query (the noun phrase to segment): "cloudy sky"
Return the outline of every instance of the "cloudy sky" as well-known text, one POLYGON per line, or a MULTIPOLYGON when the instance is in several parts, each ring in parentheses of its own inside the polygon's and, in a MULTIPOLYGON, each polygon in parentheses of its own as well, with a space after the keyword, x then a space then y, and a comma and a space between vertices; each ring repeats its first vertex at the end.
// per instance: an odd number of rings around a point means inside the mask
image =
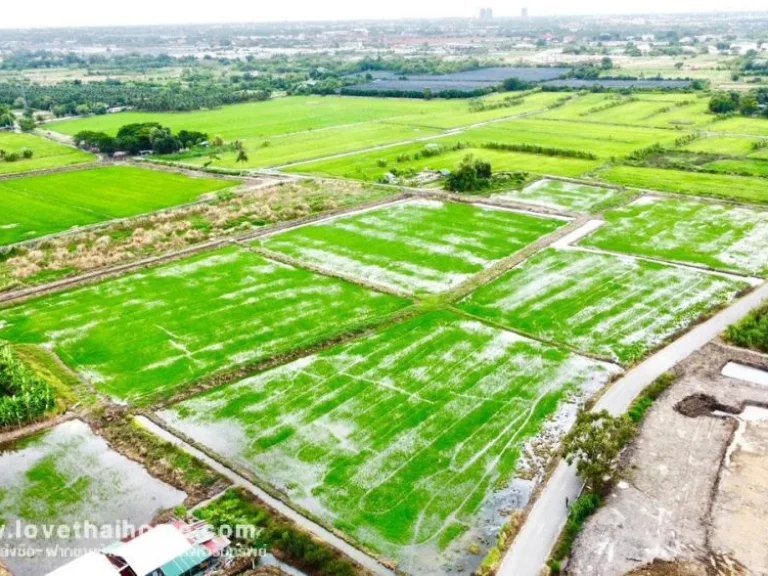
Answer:
POLYGON ((34 2, 9 1, 0 3, 0 28, 188 23, 223 22, 259 22, 266 21, 404 18, 474 16, 482 6, 492 7, 498 16, 518 15, 523 5, 528 5, 531 15, 621 13, 693 12, 766 10, 765 0, 730 0, 724 4, 721 0, 646 0, 642 2, 595 0, 514 0, 501 2, 497 0, 387 0, 382 2, 363 0, 135 0, 111 2, 107 0, 38 0, 34 2))

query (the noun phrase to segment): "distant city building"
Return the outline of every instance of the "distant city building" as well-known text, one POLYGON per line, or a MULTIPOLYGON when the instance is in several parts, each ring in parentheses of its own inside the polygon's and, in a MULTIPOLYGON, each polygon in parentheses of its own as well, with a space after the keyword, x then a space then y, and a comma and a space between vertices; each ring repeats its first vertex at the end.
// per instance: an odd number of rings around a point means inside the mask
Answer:
POLYGON ((493 12, 492 8, 481 8, 480 11, 479 18, 482 20, 491 20, 493 17, 493 12))
POLYGON ((523 7, 521 10, 521 18, 527 18, 528 16, 528 9, 527 7, 523 7))

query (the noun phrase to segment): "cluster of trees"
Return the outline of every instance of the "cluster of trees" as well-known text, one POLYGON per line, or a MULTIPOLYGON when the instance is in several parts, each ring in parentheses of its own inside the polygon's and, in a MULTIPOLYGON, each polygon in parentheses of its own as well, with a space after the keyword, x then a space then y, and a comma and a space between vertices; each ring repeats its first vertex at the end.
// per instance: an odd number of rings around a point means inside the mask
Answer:
POLYGON ((176 58, 166 54, 98 54, 84 55, 71 52, 61 53, 44 50, 38 50, 32 51, 22 50, 13 52, 7 55, 0 64, 0 69, 10 70, 69 68, 102 68, 126 71, 142 71, 184 65, 194 64, 197 59, 193 56, 187 56, 176 58))
POLYGON ((32 150, 24 148, 19 152, 7 152, 6 150, 0 149, 0 161, 7 162, 14 162, 18 161, 22 159, 31 159, 34 154, 32 150))
POLYGON ((55 407, 55 394, 53 388, 44 380, 22 363, 20 359, 14 354, 10 346, 6 344, 0 347, 0 428, 17 427, 43 416, 55 407))
POLYGON ((740 93, 735 91, 725 92, 717 92, 711 98, 709 104, 709 110, 714 113, 719 114, 729 114, 738 113, 747 116, 751 116, 762 115, 768 117, 768 88, 760 88, 746 93, 740 93))
POLYGON ((484 148, 505 151, 519 152, 543 155, 557 157, 563 157, 593 160, 597 159, 597 155, 587 151, 537 145, 533 144, 521 143, 488 142, 481 145, 484 148))
MULTIPOLYGON (((25 98, 20 101, 30 109, 50 111, 58 117, 72 115, 106 113, 109 107, 126 107, 150 111, 186 111, 269 98, 270 93, 260 89, 254 89, 247 83, 234 84, 229 81, 215 80, 210 81, 161 83, 145 81, 124 82, 117 80, 85 83, 77 80, 47 85, 27 83, 23 88, 25 98)), ((16 82, 0 82, 0 104, 15 105, 19 104, 21 88, 16 82)))
POLYGON ((8 105, 2 104, 0 102, 0 128, 5 128, 14 126, 15 119, 11 109, 8 105))
POLYGON ((446 189, 456 192, 470 192, 485 189, 489 187, 492 179, 492 167, 490 163, 481 159, 475 159, 471 154, 467 154, 464 158, 458 168, 452 172, 447 178, 445 184, 446 189))
POLYGON ((135 123, 122 126, 118 131, 117 136, 113 137, 103 132, 89 131, 80 131, 73 137, 79 146, 89 149, 93 149, 110 156, 119 151, 134 155, 146 151, 150 151, 156 154, 171 154, 177 152, 183 148, 189 148, 208 140, 208 135, 202 132, 182 130, 173 135, 171 129, 154 122, 135 123))

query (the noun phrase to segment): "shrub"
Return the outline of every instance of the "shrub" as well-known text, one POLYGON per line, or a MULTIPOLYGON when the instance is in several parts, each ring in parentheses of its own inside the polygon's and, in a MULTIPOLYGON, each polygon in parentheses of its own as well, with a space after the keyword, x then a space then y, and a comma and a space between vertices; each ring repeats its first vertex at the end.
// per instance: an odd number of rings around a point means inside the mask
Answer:
POLYGON ((725 335, 726 339, 735 345, 756 350, 763 352, 768 352, 768 302, 764 302, 761 306, 737 323, 729 327, 726 331, 725 335))

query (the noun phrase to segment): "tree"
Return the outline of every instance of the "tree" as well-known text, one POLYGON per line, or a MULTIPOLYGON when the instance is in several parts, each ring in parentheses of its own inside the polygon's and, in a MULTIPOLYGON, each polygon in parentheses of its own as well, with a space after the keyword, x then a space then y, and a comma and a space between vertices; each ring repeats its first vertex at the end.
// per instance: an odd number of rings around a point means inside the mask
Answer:
POLYGON ((531 84, 523 81, 515 77, 507 78, 503 83, 503 87, 505 91, 520 91, 528 89, 531 87, 531 84))
POLYGON ((462 161, 459 167, 450 174, 446 181, 446 189, 456 192, 470 192, 488 187, 492 174, 492 168, 490 163, 482 160, 475 160, 471 154, 468 154, 462 161))
POLYGON ((249 159, 247 153, 244 149, 240 148, 238 152, 238 157, 237 155, 236 161, 237 163, 244 162, 248 162, 249 159))
POLYGON ((20 119, 18 123, 22 131, 28 132, 34 130, 36 126, 36 124, 33 118, 25 117, 20 119))
POLYGON ((739 112, 744 115, 750 116, 758 112, 759 108, 757 98, 752 94, 748 94, 740 98, 739 104, 739 112))
POLYGON ((732 112, 737 109, 739 101, 739 94, 737 93, 719 92, 713 95, 709 103, 709 108, 711 112, 718 114, 724 114, 732 112))
POLYGON ((608 70, 613 68, 613 62, 611 58, 607 56, 606 56, 602 58, 600 66, 603 70, 608 70))
POLYGON ((625 415, 616 418, 604 410, 598 413, 581 411, 573 428, 564 438, 561 447, 561 454, 570 465, 576 463, 578 473, 593 491, 600 491, 616 476, 620 454, 634 432, 634 423, 625 415))
POLYGON ((674 66, 677 70, 681 70, 684 65, 685 64, 681 61, 679 61, 675 63, 674 66))

